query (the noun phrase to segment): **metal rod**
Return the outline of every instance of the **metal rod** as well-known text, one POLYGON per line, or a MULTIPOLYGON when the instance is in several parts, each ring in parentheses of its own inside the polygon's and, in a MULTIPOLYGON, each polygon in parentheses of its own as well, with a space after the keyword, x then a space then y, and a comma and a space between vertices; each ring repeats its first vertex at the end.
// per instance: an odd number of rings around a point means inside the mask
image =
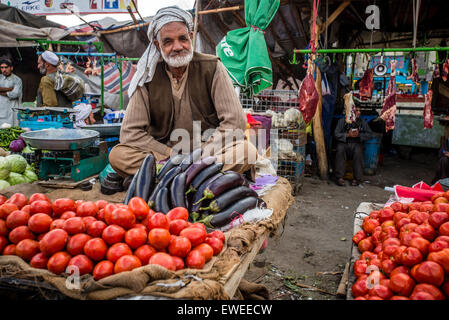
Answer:
MULTIPOLYGON (((84 56, 103 57, 113 57, 117 54, 115 53, 89 53, 81 52, 77 53, 69 52, 54 52, 56 55, 61 56, 84 56)), ((37 54, 39 55, 43 53, 43 52, 38 51, 37 54)))
MULTIPOLYGON (((316 53, 374 53, 397 52, 410 52, 433 51, 449 51, 449 47, 419 47, 415 48, 369 48, 347 49, 319 49, 314 52, 316 53)), ((311 49, 295 49, 294 52, 299 53, 311 53, 311 49)))
POLYGON ((118 65, 120 76, 120 110, 124 109, 123 108, 123 73, 122 75, 123 62, 121 61, 119 61, 119 67, 118 65))

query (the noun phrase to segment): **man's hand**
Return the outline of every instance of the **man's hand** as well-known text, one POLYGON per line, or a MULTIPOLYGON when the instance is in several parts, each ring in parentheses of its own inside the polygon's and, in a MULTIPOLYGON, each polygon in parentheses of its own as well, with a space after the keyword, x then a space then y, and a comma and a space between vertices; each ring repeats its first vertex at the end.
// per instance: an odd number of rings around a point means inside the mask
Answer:
POLYGON ((5 92, 0 92, 0 95, 3 96, 7 97, 7 93, 5 92))
POLYGON ((2 93, 2 94, 13 90, 15 88, 1 87, 0 88, 0 93, 2 93))
POLYGON ((347 137, 355 138, 359 136, 359 132, 358 129, 352 129, 347 133, 347 137))

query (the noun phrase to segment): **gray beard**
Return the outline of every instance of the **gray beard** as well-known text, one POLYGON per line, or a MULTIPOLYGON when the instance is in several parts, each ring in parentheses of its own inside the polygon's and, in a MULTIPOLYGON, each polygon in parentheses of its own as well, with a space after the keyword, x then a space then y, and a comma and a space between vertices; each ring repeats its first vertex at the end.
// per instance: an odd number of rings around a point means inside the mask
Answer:
POLYGON ((160 51, 161 55, 164 60, 170 67, 175 68, 183 67, 188 65, 192 59, 193 57, 193 48, 189 51, 185 50, 183 51, 185 52, 187 51, 187 54, 183 56, 179 55, 180 54, 173 56, 168 56, 168 57, 164 54, 163 50, 160 51))
POLYGON ((44 68, 40 68, 39 71, 42 75, 45 75, 46 73, 46 69, 44 68))

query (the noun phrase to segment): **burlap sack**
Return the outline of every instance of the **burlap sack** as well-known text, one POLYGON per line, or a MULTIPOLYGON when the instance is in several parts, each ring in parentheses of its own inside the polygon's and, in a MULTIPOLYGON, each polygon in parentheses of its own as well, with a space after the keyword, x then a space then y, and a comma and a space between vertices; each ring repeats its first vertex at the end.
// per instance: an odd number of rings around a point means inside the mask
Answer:
POLYGON ((46 270, 32 268, 18 256, 0 256, 0 276, 9 276, 17 278, 33 280, 37 283, 43 281, 50 284, 62 293, 70 298, 82 300, 88 299, 97 300, 107 300, 121 297, 140 296, 146 295, 176 299, 215 299, 226 300, 231 298, 224 289, 224 285, 240 263, 253 248, 256 239, 274 234, 278 226, 285 218, 287 210, 293 201, 290 182, 280 177, 277 183, 263 198, 269 208, 274 209, 271 217, 256 223, 245 223, 225 233, 226 237, 225 246, 220 254, 209 261, 202 270, 194 269, 185 269, 173 272, 157 265, 149 265, 138 268, 131 271, 118 274, 96 281, 89 275, 85 275, 80 278, 80 287, 73 290, 67 283, 70 277, 54 274, 46 270))

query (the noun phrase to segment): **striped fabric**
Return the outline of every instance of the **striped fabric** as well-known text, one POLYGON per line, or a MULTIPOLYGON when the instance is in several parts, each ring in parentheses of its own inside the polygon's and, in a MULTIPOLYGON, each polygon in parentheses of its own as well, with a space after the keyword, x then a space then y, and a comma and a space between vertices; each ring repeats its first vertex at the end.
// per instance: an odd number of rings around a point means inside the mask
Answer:
MULTIPOLYGON (((115 63, 111 63, 105 64, 104 71, 104 80, 105 90, 112 94, 116 94, 120 93, 120 73, 118 68, 115 63)), ((129 85, 133 76, 134 76, 136 69, 136 65, 129 61, 123 61, 122 64, 122 76, 123 94, 126 95, 128 91, 129 85)))

